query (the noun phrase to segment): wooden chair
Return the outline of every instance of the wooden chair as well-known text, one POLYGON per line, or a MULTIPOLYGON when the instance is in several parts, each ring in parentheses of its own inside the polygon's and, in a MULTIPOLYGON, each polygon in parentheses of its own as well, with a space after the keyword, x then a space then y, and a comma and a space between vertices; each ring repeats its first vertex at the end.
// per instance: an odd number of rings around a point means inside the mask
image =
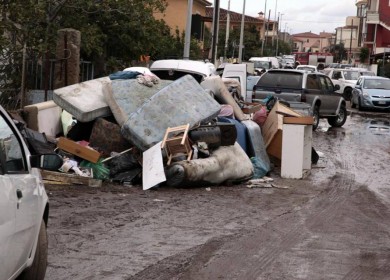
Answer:
POLYGON ((189 124, 186 125, 184 125, 171 128, 169 126, 167 129, 163 140, 161 146, 165 151, 168 158, 167 165, 171 164, 173 158, 185 155, 189 161, 192 156, 192 150, 191 146, 189 142, 188 134, 189 128, 189 124))

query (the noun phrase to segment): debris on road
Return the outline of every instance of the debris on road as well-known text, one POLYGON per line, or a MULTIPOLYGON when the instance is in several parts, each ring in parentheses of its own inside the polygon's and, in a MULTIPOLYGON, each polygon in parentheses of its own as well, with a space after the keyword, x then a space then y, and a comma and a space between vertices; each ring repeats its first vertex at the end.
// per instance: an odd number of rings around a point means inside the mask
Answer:
MULTIPOLYGON (((152 73, 144 73, 123 71, 109 76, 54 90, 53 101, 26 106, 21 115, 26 120, 25 131, 30 131, 27 136, 38 132, 38 138, 46 139, 45 135, 51 135, 51 152, 60 154, 64 160, 63 168, 57 170, 59 181, 64 183, 71 182, 96 186, 102 185, 96 181, 110 180, 124 185, 146 183, 146 189, 157 185, 184 186, 218 185, 228 182, 238 183, 248 181, 249 186, 253 187, 261 184, 266 187, 272 184, 269 179, 262 180, 275 166, 273 162, 282 160, 282 128, 284 116, 302 116, 277 101, 271 111, 259 103, 246 103, 230 93, 227 86, 230 82, 217 76, 208 76, 200 83, 190 75, 184 75, 172 81, 160 79, 152 73), (153 154, 148 156, 148 161, 155 162, 156 150, 161 158, 160 171, 156 171, 145 159, 145 151, 159 143, 153 154), (41 119, 51 119, 45 126, 41 119), (153 176, 157 179, 149 181, 153 176)), ((52 180, 53 174, 44 173, 48 180, 52 180)))

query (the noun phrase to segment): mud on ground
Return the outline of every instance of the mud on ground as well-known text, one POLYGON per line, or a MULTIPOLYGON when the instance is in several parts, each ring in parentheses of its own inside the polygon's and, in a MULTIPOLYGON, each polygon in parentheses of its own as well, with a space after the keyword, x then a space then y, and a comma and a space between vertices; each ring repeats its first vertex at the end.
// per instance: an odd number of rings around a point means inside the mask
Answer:
POLYGON ((353 115, 342 129, 331 129, 321 120, 320 129, 313 134, 313 146, 325 155, 312 170, 308 178, 300 180, 280 179, 277 167, 271 175, 277 188, 249 188, 245 185, 190 188, 175 188, 161 187, 144 192, 140 186, 106 185, 98 189, 79 186, 65 187, 47 186, 50 201, 49 234, 49 262, 46 279, 384 279, 390 275, 390 178, 388 166, 390 155, 390 135, 378 135, 370 130, 367 118, 353 115))

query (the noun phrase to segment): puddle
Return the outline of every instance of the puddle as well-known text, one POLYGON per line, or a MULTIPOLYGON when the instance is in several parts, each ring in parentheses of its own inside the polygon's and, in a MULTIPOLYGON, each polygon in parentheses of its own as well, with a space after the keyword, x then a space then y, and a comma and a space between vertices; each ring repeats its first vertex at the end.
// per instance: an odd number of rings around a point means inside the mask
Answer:
POLYGON ((377 135, 390 134, 390 121, 388 120, 383 120, 378 119, 369 121, 367 126, 368 130, 372 132, 373 134, 377 135))

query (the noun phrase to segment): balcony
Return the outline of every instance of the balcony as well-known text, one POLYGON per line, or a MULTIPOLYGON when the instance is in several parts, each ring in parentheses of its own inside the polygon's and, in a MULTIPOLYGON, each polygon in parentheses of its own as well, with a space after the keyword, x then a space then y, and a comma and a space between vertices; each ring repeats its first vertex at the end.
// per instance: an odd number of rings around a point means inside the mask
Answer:
POLYGON ((378 24, 380 23, 379 14, 378 12, 372 11, 367 11, 367 15, 366 22, 368 24, 378 24))
POLYGON ((361 5, 367 5, 368 4, 368 0, 356 0, 355 3, 356 6, 361 5))

